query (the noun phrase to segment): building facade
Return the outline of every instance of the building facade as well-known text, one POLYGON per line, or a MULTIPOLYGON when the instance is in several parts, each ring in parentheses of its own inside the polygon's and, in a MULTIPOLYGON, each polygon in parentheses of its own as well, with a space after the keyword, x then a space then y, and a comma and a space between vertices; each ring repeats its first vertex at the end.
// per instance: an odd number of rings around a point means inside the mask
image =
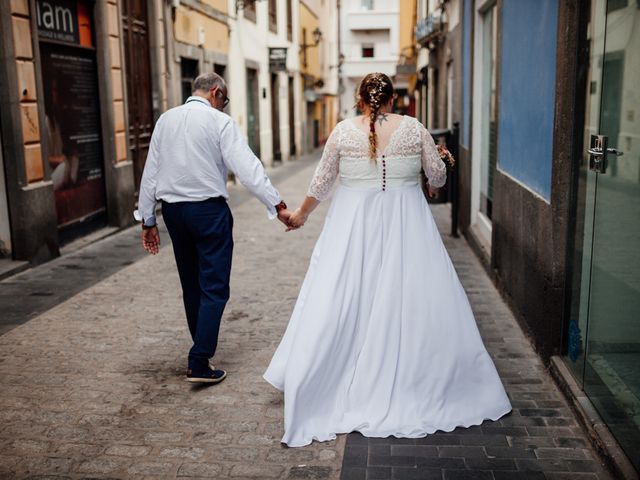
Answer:
POLYGON ((391 78, 395 77, 400 57, 400 3, 405 0, 342 0, 340 14, 340 50, 343 56, 341 71, 342 83, 340 104, 341 104, 340 116, 343 118, 355 115, 355 93, 360 80, 367 74, 373 72, 381 72, 387 74, 391 78))
POLYGON ((0 134, 0 259, 42 262, 59 255, 61 245, 105 226, 120 228, 133 223, 133 210, 154 124, 163 111, 182 103, 190 94, 192 80, 203 72, 216 72, 226 79, 231 101, 227 110, 245 133, 252 148, 266 166, 273 166, 316 148, 334 127, 338 114, 338 84, 337 1, 324 0, 152 0, 11 0, 0 5, 0 134))
POLYGON ((325 0, 303 0, 299 2, 300 13, 299 36, 299 56, 302 85, 302 128, 304 152, 310 152, 324 142, 337 122, 338 112, 338 67, 339 57, 337 37, 338 13, 337 2, 325 0))
POLYGON ((437 0, 418 0, 417 5, 418 14, 415 30, 415 40, 419 48, 417 59, 416 72, 418 76, 415 86, 416 115, 427 128, 436 129, 452 129, 454 122, 460 122, 460 76, 461 63, 460 48, 461 26, 460 3, 456 1, 444 2, 437 0))
POLYGON ((640 202, 640 124, 638 120, 640 23, 640 5, 637 1, 459 0, 440 2, 418 2, 419 15, 415 41, 424 48, 418 53, 417 114, 430 129, 460 127, 458 168, 460 225, 536 348, 572 396, 576 409, 586 405, 586 422, 590 428, 602 451, 613 445, 620 450, 609 457, 621 478, 632 478, 640 467, 640 385, 635 381, 640 363, 640 268, 640 202))
POLYGON ((80 1, 11 0, 0 7, 0 113, 2 156, 4 178, 0 185, 0 235, 3 255, 10 258, 40 262, 58 255, 60 242, 87 229, 107 225, 122 226, 129 223, 134 195, 133 165, 128 151, 124 76, 123 35, 119 5, 114 1, 80 1))

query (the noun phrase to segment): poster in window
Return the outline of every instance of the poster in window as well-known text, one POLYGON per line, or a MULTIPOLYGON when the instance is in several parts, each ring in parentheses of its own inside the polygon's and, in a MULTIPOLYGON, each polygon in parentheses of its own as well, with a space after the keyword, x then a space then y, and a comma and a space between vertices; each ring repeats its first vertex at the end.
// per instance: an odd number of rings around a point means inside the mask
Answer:
POLYGON ((42 77, 45 95, 45 120, 48 139, 49 163, 54 190, 58 222, 60 226, 85 218, 104 210, 105 204, 99 99, 97 82, 95 52, 88 49, 68 47, 57 44, 41 42, 42 77))
POLYGON ((63 226, 105 210, 105 200, 99 102, 95 51, 94 46, 90 3, 82 0, 36 0, 36 19, 40 44, 45 110, 45 122, 49 155, 48 159, 55 196, 58 225, 63 226))

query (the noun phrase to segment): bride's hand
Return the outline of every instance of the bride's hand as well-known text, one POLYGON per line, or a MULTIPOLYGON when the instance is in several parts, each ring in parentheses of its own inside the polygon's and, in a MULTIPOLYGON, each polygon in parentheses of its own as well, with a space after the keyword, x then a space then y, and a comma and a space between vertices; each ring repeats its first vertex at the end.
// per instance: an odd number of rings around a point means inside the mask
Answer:
POLYGON ((301 209, 299 208, 293 212, 289 218, 288 222, 289 228, 286 230, 288 231, 300 228, 304 225, 308 218, 308 214, 303 213, 301 209))
POLYGON ((434 199, 438 191, 438 188, 435 188, 430 185, 428 185, 428 197, 434 199))

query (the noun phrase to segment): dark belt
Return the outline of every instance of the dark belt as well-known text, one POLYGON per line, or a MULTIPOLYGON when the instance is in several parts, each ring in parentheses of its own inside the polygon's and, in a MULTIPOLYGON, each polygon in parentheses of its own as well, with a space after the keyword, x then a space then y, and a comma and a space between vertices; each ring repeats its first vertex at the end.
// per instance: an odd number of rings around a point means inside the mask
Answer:
POLYGON ((202 201, 204 202, 222 203, 226 203, 226 201, 227 201, 225 197, 220 196, 218 197, 212 197, 205 200, 202 201))
POLYGON ((173 202, 166 202, 165 200, 161 200, 162 203, 173 204, 177 204, 198 203, 226 203, 227 201, 225 197, 219 196, 217 197, 211 197, 207 199, 198 201, 192 201, 194 202, 189 201, 173 202))

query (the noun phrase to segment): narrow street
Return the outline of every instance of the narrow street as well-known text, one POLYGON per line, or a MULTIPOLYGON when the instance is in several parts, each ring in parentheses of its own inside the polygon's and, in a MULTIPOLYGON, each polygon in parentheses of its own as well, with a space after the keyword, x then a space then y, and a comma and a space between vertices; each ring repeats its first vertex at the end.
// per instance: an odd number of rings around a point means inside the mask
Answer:
MULTIPOLYGON (((73 268, 65 268, 53 262, 70 262, 63 258, 0 282, 0 310, 15 315, 0 341, 0 478, 237 478, 381 479, 385 478, 504 479, 609 479, 571 411, 464 239, 443 237, 476 312, 480 330, 512 400, 514 411, 499 421, 419 439, 367 439, 358 434, 340 436, 336 441, 292 449, 281 446, 283 397, 261 378, 287 323, 315 241, 321 229, 328 202, 321 205, 303 229, 286 234, 280 222, 268 220, 265 209, 239 186, 231 188, 235 243, 231 298, 225 313, 215 365, 228 371, 229 377, 219 386, 196 388, 184 381, 186 354, 190 341, 182 308, 181 294, 168 235, 163 231, 163 247, 157 257, 117 252, 137 247, 138 226, 115 235, 70 255, 83 256, 89 267, 103 254, 121 260, 118 268, 107 269, 108 276, 90 281, 78 273, 78 283, 56 305, 31 312, 26 307, 34 295, 27 279, 58 267, 73 282, 73 268)), ((293 207, 302 200, 318 156, 279 166, 272 176, 284 199, 293 207)), ((448 232, 448 206, 434 205, 432 209, 442 232, 448 232)))

